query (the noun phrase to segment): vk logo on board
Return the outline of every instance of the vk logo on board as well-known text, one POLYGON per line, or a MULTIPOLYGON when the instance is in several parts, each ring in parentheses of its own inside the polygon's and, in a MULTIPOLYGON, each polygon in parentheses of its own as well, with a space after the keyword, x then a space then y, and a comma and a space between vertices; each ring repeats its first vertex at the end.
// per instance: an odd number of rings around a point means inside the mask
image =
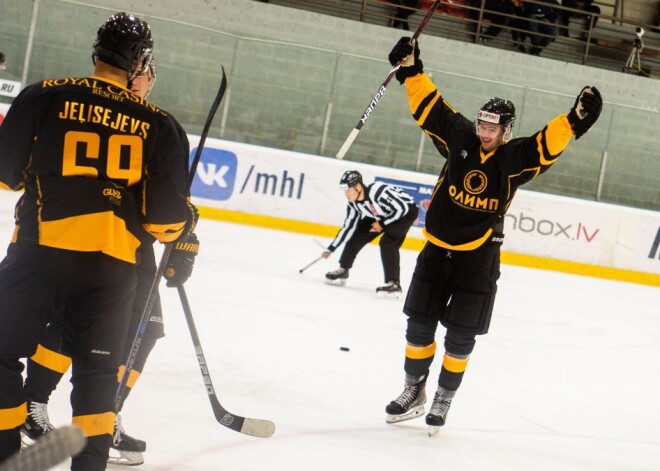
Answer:
MULTIPOLYGON (((193 196, 220 201, 229 199, 233 192, 235 184, 237 171, 237 156, 232 152, 226 150, 210 148, 204 148, 202 153, 193 182, 191 192, 193 196)), ((191 150, 191 163, 197 148, 191 150)))

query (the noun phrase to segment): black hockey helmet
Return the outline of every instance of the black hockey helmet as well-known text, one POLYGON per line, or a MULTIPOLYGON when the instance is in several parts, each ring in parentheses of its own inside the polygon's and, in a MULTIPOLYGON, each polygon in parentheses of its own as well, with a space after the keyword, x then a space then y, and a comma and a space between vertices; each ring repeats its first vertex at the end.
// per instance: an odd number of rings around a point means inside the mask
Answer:
POLYGON ((362 175, 358 171, 354 170, 350 170, 345 172, 342 176, 340 180, 340 188, 345 189, 343 190, 350 188, 355 187, 358 183, 363 184, 362 175))
POLYGON ((475 119, 475 131, 478 124, 480 121, 503 126, 504 132, 503 142, 507 142, 511 138, 513 125, 516 118, 514 105, 511 101, 503 99, 497 97, 493 97, 486 102, 479 110, 475 119))
POLYGON ((0 54, 0 70, 5 70, 5 56, 1 51, 0 54))
POLYGON ((100 60, 108 64, 128 72, 130 76, 134 76, 146 69, 150 60, 153 48, 150 25, 135 16, 124 12, 120 12, 113 15, 100 27, 93 45, 93 61, 96 65, 96 60, 100 60))

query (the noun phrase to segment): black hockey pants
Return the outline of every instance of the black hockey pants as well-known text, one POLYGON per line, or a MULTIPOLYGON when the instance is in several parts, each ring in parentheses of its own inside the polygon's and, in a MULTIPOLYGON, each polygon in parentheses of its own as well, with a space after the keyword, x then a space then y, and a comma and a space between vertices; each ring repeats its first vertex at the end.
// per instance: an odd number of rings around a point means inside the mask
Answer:
MULTIPOLYGON (((385 282, 394 281, 400 283, 400 248, 404 241, 409 230, 417 217, 418 211, 417 206, 414 206, 405 217, 398 220, 384 227, 382 232, 382 237, 379 243, 385 282)), ((354 262, 359 252, 363 249, 365 245, 377 238, 381 233, 371 232, 371 226, 375 219, 366 218, 360 220, 352 236, 346 243, 341 255, 339 263, 342 268, 348 269, 352 268, 354 262)))

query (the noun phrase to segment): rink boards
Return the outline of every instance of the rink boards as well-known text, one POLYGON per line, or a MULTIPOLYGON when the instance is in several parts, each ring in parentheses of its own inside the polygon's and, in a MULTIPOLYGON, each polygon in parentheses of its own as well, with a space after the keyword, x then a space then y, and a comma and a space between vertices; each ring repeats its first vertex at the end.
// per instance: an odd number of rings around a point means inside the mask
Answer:
MULTIPOLYGON (((414 196, 420 207, 419 220, 411 230, 405 248, 419 250, 425 242, 421 230, 437 176, 239 143, 208 138, 193 184, 192 194, 204 217, 311 234, 332 240, 345 217, 346 199, 337 182, 345 170, 355 169, 361 172, 366 183, 378 180, 398 185, 414 196)), ((523 190, 519 190, 505 218, 505 239, 502 258, 505 263, 660 286, 660 213, 656 212, 523 190)), ((189 136, 192 156, 195 152, 198 136, 189 136)), ((463 201, 467 204, 490 204, 475 198, 463 201)))

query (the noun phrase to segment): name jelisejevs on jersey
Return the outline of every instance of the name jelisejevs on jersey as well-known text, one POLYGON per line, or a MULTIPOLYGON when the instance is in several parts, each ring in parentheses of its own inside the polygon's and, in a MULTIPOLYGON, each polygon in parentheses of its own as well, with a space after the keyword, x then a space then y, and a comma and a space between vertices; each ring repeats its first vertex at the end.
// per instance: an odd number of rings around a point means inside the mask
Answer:
MULTIPOLYGON (((112 129, 133 134, 137 132, 139 136, 146 139, 151 124, 121 113, 116 113, 111 109, 98 105, 92 105, 68 100, 58 115, 60 119, 73 120, 82 123, 86 122, 103 125, 112 129)), ((91 89, 93 94, 121 102, 128 100, 142 105, 157 113, 166 114, 151 103, 127 90, 104 82, 100 83, 92 78, 69 78, 42 81, 42 87, 45 88, 68 85, 84 87, 91 89)))
POLYGON ((146 139, 151 125, 148 123, 130 116, 99 105, 93 105, 71 101, 64 101, 63 108, 58 114, 59 118, 65 120, 71 120, 83 123, 90 122, 88 123, 99 124, 125 133, 136 134, 145 139, 146 139))

